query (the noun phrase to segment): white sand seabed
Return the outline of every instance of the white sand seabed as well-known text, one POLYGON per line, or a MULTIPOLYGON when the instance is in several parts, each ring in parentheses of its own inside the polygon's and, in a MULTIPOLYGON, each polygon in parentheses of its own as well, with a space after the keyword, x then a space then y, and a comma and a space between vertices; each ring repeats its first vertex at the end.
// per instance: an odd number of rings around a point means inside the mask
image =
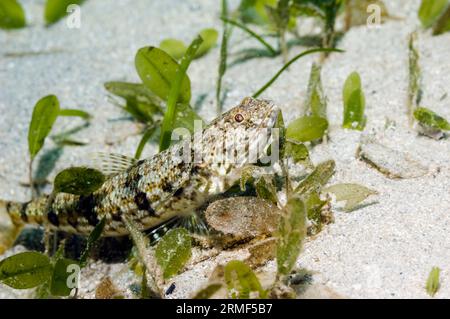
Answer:
MULTIPOLYGON (((297 264, 315 272, 314 282, 327 286, 341 296, 355 298, 427 298, 424 284, 433 265, 441 268, 441 286, 436 298, 450 298, 450 195, 450 143, 448 139, 437 141, 421 136, 409 128, 406 113, 406 92, 408 83, 407 36, 420 25, 416 17, 419 1, 386 1, 391 13, 402 19, 390 21, 376 29, 369 29, 365 26, 353 28, 344 37, 338 46, 346 52, 331 55, 324 65, 322 77, 328 101, 328 116, 331 128, 329 143, 313 147, 312 156, 314 164, 331 157, 337 162, 337 171, 331 182, 356 182, 376 190, 380 193, 367 201, 372 204, 348 213, 335 209, 335 223, 328 226, 313 240, 306 244, 297 264), (386 177, 354 156, 361 136, 373 136, 380 144, 408 153, 429 169, 429 173, 419 178, 396 180, 386 177), (342 129, 342 86, 348 74, 355 70, 360 73, 367 101, 367 125, 363 133, 342 129), (395 123, 386 129, 387 122, 395 123)), ((40 97, 50 93, 56 94, 65 108, 79 108, 89 111, 96 118, 89 127, 76 134, 76 138, 90 142, 83 148, 66 147, 49 177, 50 181, 60 169, 83 162, 90 152, 116 152, 132 155, 139 141, 138 135, 121 138, 136 130, 135 123, 121 119, 124 114, 109 102, 102 83, 113 80, 138 81, 133 60, 138 47, 156 45, 164 38, 173 37, 189 42, 201 28, 214 27, 220 30, 219 3, 207 0, 193 1, 98 0, 86 2, 82 9, 82 29, 68 29, 63 21, 50 28, 44 28, 41 16, 44 1, 23 1, 30 25, 26 29, 0 34, 0 199, 27 201, 30 192, 19 184, 27 180, 27 129, 33 106, 40 97), (111 145, 105 143, 117 137, 118 143, 111 145)), ((449 119, 450 112, 448 92, 450 83, 450 34, 434 37, 424 31, 419 38, 424 94, 422 104, 449 119)), ((224 85, 228 92, 225 104, 229 108, 258 89, 283 65, 281 59, 258 58, 230 67, 224 79, 224 85)), ((309 56, 297 62, 265 92, 263 97, 274 100, 282 109, 287 122, 301 113, 311 63, 318 57, 309 56)), ((188 72, 192 83, 193 101, 206 94, 199 113, 207 119, 213 119, 215 112, 214 98, 219 48, 215 49, 203 58, 193 62, 188 72)), ((173 279, 178 286, 171 297, 186 297, 205 281, 213 265, 206 263, 173 279)), ((230 45, 232 57, 243 48, 254 48, 260 45, 235 29, 230 45)), ((79 120, 59 119, 54 132, 74 127, 79 120)), ((1 297, 14 297, 18 293, 4 288, 1 297)), ((147 146, 144 156, 154 154, 155 146, 147 146)), ((291 57, 305 48, 295 47, 290 52, 291 57)), ((55 147, 49 139, 43 152, 55 147)), ((275 264, 271 261, 265 268, 274 270, 275 264)))

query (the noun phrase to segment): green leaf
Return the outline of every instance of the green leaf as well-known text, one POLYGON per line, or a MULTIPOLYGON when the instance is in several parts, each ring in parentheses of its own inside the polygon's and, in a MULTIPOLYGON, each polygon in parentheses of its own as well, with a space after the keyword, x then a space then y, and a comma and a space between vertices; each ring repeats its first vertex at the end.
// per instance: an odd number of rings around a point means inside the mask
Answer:
MULTIPOLYGON (((311 222, 311 233, 316 234, 320 232, 322 228, 322 210, 323 206, 328 202, 326 201, 322 201, 318 192, 312 192, 307 198, 305 202, 307 213, 308 220, 311 222)), ((310 232, 310 229, 307 230, 310 232)))
POLYGON ((125 99, 126 103, 124 110, 131 114, 136 120, 146 123, 152 123, 155 114, 162 115, 164 112, 162 104, 163 104, 162 100, 151 91, 143 84, 120 82, 108 82, 103 85, 111 93, 125 99))
POLYGON ((56 96, 50 95, 39 100, 35 106, 33 112, 32 117, 29 128, 28 137, 29 153, 32 160, 35 157, 41 149, 44 144, 45 140, 47 136, 50 132, 59 114, 59 102, 56 96))
MULTIPOLYGON (((212 48, 216 45, 218 37, 218 31, 212 28, 202 30, 199 34, 203 40, 202 44, 199 47, 196 54, 194 55, 194 59, 199 58, 204 55, 212 48)), ((171 55, 175 60, 179 60, 183 57, 187 50, 187 48, 183 41, 169 38, 161 41, 159 48, 171 55)))
POLYGON ((177 104, 177 111, 173 127, 176 128, 185 128, 189 130, 191 134, 194 133, 194 121, 203 121, 201 117, 193 110, 191 106, 183 104, 177 104))
MULTIPOLYGON (((135 60, 136 69, 145 86, 156 95, 163 100, 167 100, 172 86, 174 85, 179 65, 169 54, 158 48, 152 47, 145 47, 138 50, 135 60)), ((183 103, 189 103, 191 96, 190 79, 185 73, 182 77, 180 90, 177 101, 183 103)))
POLYGON ((258 197, 265 199, 271 202, 277 204, 278 200, 276 189, 272 179, 268 176, 263 175, 256 180, 254 185, 257 193, 258 197))
POLYGON ((308 149, 304 144, 291 141, 288 140, 286 143, 285 154, 292 157, 295 163, 298 163, 309 162, 309 153, 308 149))
POLYGON ((266 5, 266 10, 270 21, 269 30, 272 29, 276 32, 278 39, 278 47, 283 57, 283 61, 286 62, 288 57, 288 48, 286 40, 286 31, 289 29, 295 32, 296 30, 296 21, 295 10, 292 10, 292 0, 278 0, 275 8, 266 5))
POLYGON ((75 117, 79 117, 85 120, 87 120, 91 119, 91 115, 87 112, 81 110, 75 109, 60 109, 59 116, 75 117))
MULTIPOLYGON (((133 241, 136 248, 136 251, 139 262, 147 268, 146 260, 148 245, 149 247, 149 240, 140 230, 138 224, 134 222, 131 218, 127 217, 128 218, 122 218, 127 229, 133 241)), ((151 271, 151 268, 146 270, 151 271)))
MULTIPOLYGON (((124 110, 131 114, 136 120, 143 122, 147 124, 155 125, 158 123, 154 119, 155 116, 163 115, 165 111, 165 105, 162 104, 162 100, 154 94, 146 87, 142 84, 122 82, 107 82, 104 87, 113 94, 123 98, 128 102, 124 110)), ((194 110, 189 105, 177 103, 177 115, 176 115, 174 127, 183 127, 189 129, 191 133, 194 131, 194 120, 202 120, 194 110)), ((153 127, 152 125, 149 130, 153 127)))
POLYGON ((68 278, 69 276, 73 275, 73 272, 68 272, 69 266, 74 265, 78 265, 77 261, 65 258, 59 258, 55 264, 52 276, 50 288, 51 294, 54 296, 69 296, 73 288, 69 288, 67 284, 68 278))
POLYGON ((135 222, 127 216, 122 216, 122 219, 131 237, 136 248, 136 254, 140 263, 145 267, 143 275, 148 274, 151 278, 147 277, 147 285, 150 290, 150 293, 155 296, 161 298, 164 294, 161 287, 163 278, 162 277, 162 272, 161 268, 158 264, 156 256, 154 256, 153 250, 148 248, 149 244, 149 240, 139 229, 140 225, 135 222))
POLYGON ((343 184, 338 184, 327 187, 321 192, 326 192, 333 193, 336 197, 336 201, 346 201, 344 208, 344 210, 349 211, 353 210, 356 206, 362 202, 371 195, 379 194, 377 192, 366 187, 361 185, 349 183, 341 183, 343 184))
POLYGON ((448 0, 422 0, 421 5, 419 9, 418 15, 423 27, 428 28, 432 26, 442 14, 448 4, 448 0))
POLYGON ((214 284, 210 284, 206 287, 198 291, 192 299, 208 299, 213 295, 221 288, 222 288, 222 284, 218 283, 212 283, 214 284))
POLYGON ((203 30, 199 33, 199 34, 203 40, 203 41, 200 45, 195 55, 195 59, 203 56, 204 55, 217 44, 218 34, 217 30, 216 30, 212 28, 208 28, 203 30))
POLYGON ((64 257, 66 241, 65 239, 59 243, 58 248, 55 253, 51 256, 50 261, 52 265, 55 265, 58 260, 64 257))
POLYGON ((361 79, 358 73, 356 72, 352 72, 347 78, 344 85, 343 90, 343 98, 344 102, 350 99, 350 98, 354 91, 359 90, 361 90, 361 79))
POLYGON ((321 66, 313 63, 311 70, 306 99, 305 105, 305 109, 310 112, 311 115, 327 119, 327 103, 326 98, 323 91, 321 79, 321 66))
POLYGON ((444 118, 427 108, 421 107, 419 107, 415 109, 414 113, 414 117, 423 125, 430 128, 442 130, 446 131, 450 130, 450 123, 444 118))
POLYGON ((247 33, 260 43, 274 56, 278 53, 276 49, 274 48, 260 36, 249 28, 243 24, 231 19, 224 17, 220 18, 225 22, 235 26, 247 33))
POLYGON ((82 167, 72 167, 67 169, 66 169, 57 174, 54 181, 54 192, 62 192, 77 195, 87 195, 91 194, 101 187, 105 180, 105 176, 99 171, 92 168, 82 167))
MULTIPOLYGON (((280 111, 278 114, 275 124, 273 128, 277 130, 278 130, 279 154, 279 158, 284 158, 286 155, 286 146, 287 142, 286 137, 286 127, 284 122, 283 113, 280 111)), ((271 155, 271 147, 269 147, 270 153, 271 155)))
MULTIPOLYGON (((216 88, 216 107, 217 115, 222 114, 222 96, 221 94, 222 90, 222 86, 223 76, 225 75, 227 67, 228 45, 228 40, 231 33, 230 31, 231 29, 224 20, 222 26, 222 35, 220 51, 220 59, 218 69, 218 74, 216 88)), ((228 4, 227 0, 221 0, 221 17, 228 18, 228 4)))
POLYGON ((84 146, 88 143, 69 138, 61 137, 55 136, 57 137, 52 137, 53 142, 59 146, 84 146))
POLYGON ((177 113, 177 103, 180 99, 179 98, 183 93, 183 83, 185 82, 187 69, 203 41, 201 36, 197 36, 191 43, 181 61, 181 64, 176 69, 173 82, 170 88, 166 110, 161 127, 161 132, 159 150, 162 151, 166 149, 170 146, 172 133, 174 126, 177 113))
POLYGON ((80 258, 79 262, 81 267, 85 267, 88 258, 90 254, 95 243, 101 236, 103 232, 106 223, 106 219, 102 217, 102 219, 95 227, 88 236, 86 246, 80 258))
POLYGON ((149 139, 152 137, 156 130, 156 127, 154 126, 150 126, 152 127, 147 128, 144 133, 140 141, 136 150, 134 158, 136 159, 140 159, 141 156, 144 148, 149 139))
POLYGON ((439 18, 433 27, 433 35, 437 35, 450 31, 450 4, 449 4, 444 12, 439 18))
POLYGON ((320 192, 321 188, 327 183, 334 173, 335 169, 335 163, 333 160, 329 160, 322 163, 318 164, 314 171, 303 180, 300 183, 295 190, 297 194, 307 197, 310 193, 315 192, 320 192))
POLYGON ((289 68, 289 66, 302 57, 306 56, 307 55, 319 52, 345 52, 343 51, 338 49, 328 48, 315 48, 317 49, 313 49, 307 50, 297 55, 286 63, 272 78, 255 93, 251 97, 256 98, 262 94, 267 88, 271 86, 273 82, 275 82, 278 77, 287 69, 289 68))
POLYGON ((72 4, 80 5, 84 0, 47 0, 45 8, 45 12, 44 15, 47 25, 53 24, 62 18, 67 15, 67 7, 72 4))
POLYGON ((419 63, 419 53, 415 45, 417 37, 417 32, 412 32, 409 37, 408 47, 409 51, 408 59, 409 65, 408 101, 408 116, 411 125, 413 122, 413 110, 417 107, 421 100, 422 91, 421 90, 421 71, 419 63))
POLYGON ((325 20, 325 13, 318 7, 313 4, 309 3, 302 3, 299 1, 294 1, 294 3, 292 7, 292 15, 296 17, 299 16, 304 16, 309 17, 318 18, 322 20, 325 20))
POLYGON ((335 35, 335 24, 336 18, 342 6, 343 0, 300 0, 299 2, 307 2, 311 3, 322 11, 324 18, 325 29, 324 31, 325 35, 324 38, 324 47, 331 47, 335 44, 333 42, 335 35))
POLYGON ((291 20, 291 0, 279 0, 275 9, 266 5, 266 10, 273 25, 278 37, 278 44, 279 50, 283 57, 283 61, 286 62, 288 58, 288 48, 286 40, 286 31, 290 23, 291 28, 295 30, 296 20, 293 16, 291 20))
POLYGON ((50 290, 50 285, 51 281, 49 280, 40 285, 36 287, 34 295, 34 299, 51 299, 52 297, 50 290))
POLYGON ((14 0, 2 0, 0 3, 0 28, 7 29, 12 29, 21 28, 25 27, 26 23, 24 10, 18 1, 14 0))
POLYGON ((158 263, 163 271, 163 275, 165 279, 169 278, 177 274, 184 266, 191 256, 191 238, 186 229, 178 228, 169 231, 158 243, 155 253, 158 263))
POLYGON ((303 116, 291 122, 288 126, 286 130, 286 138, 298 142, 304 142, 317 140, 323 137, 328 127, 328 121, 322 117, 314 116, 303 116))
POLYGON ((440 269, 437 267, 433 267, 428 277, 426 284, 426 289, 428 294, 432 297, 436 294, 440 286, 440 278, 439 280, 440 274, 440 269))
POLYGON ((350 97, 346 102, 344 106, 344 118, 343 127, 350 129, 363 130, 365 126, 366 122, 366 118, 364 114, 365 106, 365 98, 364 94, 362 90, 356 90, 352 92, 350 97))
POLYGON ((268 6, 275 7, 277 3, 277 0, 242 0, 237 10, 239 14, 240 19, 245 23, 251 23, 261 25, 267 25, 270 21, 266 8, 268 6))
POLYGON ((366 119, 364 114, 365 106, 365 97, 361 87, 361 80, 359 74, 356 72, 354 72, 349 75, 344 85, 343 92, 344 110, 344 114, 343 127, 350 129, 363 130, 366 122, 366 119))
POLYGON ((175 39, 170 38, 164 40, 160 42, 159 48, 169 54, 176 60, 180 60, 186 52, 187 48, 183 41, 175 39))
POLYGON ((162 106, 162 100, 157 96, 143 84, 139 83, 131 83, 125 82, 113 81, 104 83, 104 88, 114 95, 121 97, 127 101, 134 101, 139 103, 151 105, 160 110, 161 113, 163 113, 162 106))
POLYGON ((80 141, 72 138, 72 135, 76 133, 89 126, 89 125, 88 121, 83 124, 68 130, 51 136, 51 138, 56 145, 61 146, 83 146, 87 144, 87 142, 80 141))
POLYGON ((228 262, 224 268, 224 275, 227 286, 229 293, 233 299, 248 299, 252 297, 252 293, 257 293, 259 298, 266 298, 267 294, 265 290, 262 287, 258 279, 250 267, 243 262, 238 260, 235 260, 228 262))
POLYGON ((159 108, 154 105, 143 103, 138 102, 135 100, 126 100, 126 105, 122 108, 127 112, 136 120, 145 124, 151 124, 155 122, 155 118, 154 117, 162 115, 159 108))
MULTIPOLYGON (((277 4, 276 11, 276 21, 277 29, 280 31, 286 30, 289 24, 290 20, 290 14, 291 0, 279 0, 277 4)), ((268 8, 269 10, 270 12, 270 8, 268 8)), ((295 19, 294 22, 295 24, 295 19)))
POLYGON ((243 193, 246 189, 246 184, 249 182, 254 180, 254 175, 253 177, 256 168, 253 166, 247 166, 242 169, 240 180, 240 189, 243 193))
POLYGON ((283 215, 280 220, 278 231, 277 258, 277 270, 279 275, 288 275, 294 267, 301 250, 303 241, 306 235, 306 208, 304 203, 299 197, 291 197, 283 210, 283 215))
POLYGON ((12 256, 5 259, 0 262, 0 282, 9 286, 15 289, 26 289, 36 287, 44 283, 50 279, 52 268, 50 260, 46 255, 36 252, 24 252, 12 256))
POLYGON ((142 276, 141 285, 141 294, 140 298, 143 299, 151 299, 152 295, 151 288, 149 288, 146 273, 146 269, 144 268, 142 276))

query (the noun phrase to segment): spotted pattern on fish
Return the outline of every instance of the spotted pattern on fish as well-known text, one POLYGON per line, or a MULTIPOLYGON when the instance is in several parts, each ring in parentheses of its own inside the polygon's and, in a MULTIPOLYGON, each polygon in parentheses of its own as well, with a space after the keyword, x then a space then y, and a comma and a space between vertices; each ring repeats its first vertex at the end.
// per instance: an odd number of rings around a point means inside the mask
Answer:
POLYGON ((270 129, 275 126, 279 110, 274 104, 268 101, 245 98, 240 104, 211 122, 202 132, 200 143, 196 140, 196 136, 189 140, 180 142, 148 159, 138 161, 125 170, 112 176, 93 194, 82 196, 60 193, 56 194, 52 202, 48 202, 49 196, 44 196, 25 204, 10 203, 7 209, 15 223, 23 222, 28 223, 47 224, 51 228, 71 233, 88 234, 104 217, 106 221, 103 236, 120 236, 128 233, 122 220, 123 215, 130 218, 144 229, 152 228, 172 218, 193 212, 214 196, 228 189, 239 179, 241 170, 248 162, 249 144, 259 144, 264 148, 270 143, 271 133, 270 129), (231 162, 224 158, 224 154, 231 154, 236 157, 231 162), (200 154, 201 161, 196 161, 195 154, 200 154), (231 143, 226 139, 234 136, 231 143), (185 149, 191 150, 187 155, 185 149))

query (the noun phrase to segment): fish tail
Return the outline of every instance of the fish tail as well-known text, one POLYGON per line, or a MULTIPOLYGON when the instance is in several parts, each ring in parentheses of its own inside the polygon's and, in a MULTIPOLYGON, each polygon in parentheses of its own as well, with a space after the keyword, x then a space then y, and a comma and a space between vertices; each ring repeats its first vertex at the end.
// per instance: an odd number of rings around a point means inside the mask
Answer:
POLYGON ((0 200, 0 254, 4 251, 11 247, 24 226, 28 224, 41 225, 47 225, 47 219, 44 213, 45 211, 46 204, 48 200, 46 197, 41 197, 37 199, 26 203, 21 203, 17 202, 0 200))
POLYGON ((0 200, 0 254, 3 254, 3 252, 11 247, 14 243, 17 237, 20 233, 22 229, 25 224, 20 215, 20 208, 22 204, 0 200))

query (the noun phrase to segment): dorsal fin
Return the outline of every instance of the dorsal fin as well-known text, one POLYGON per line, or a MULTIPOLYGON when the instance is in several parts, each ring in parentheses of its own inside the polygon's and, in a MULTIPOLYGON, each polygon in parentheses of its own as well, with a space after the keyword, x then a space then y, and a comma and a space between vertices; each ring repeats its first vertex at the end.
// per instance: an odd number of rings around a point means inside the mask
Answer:
POLYGON ((99 152, 92 154, 92 163, 93 167, 101 171, 107 175, 114 175, 122 172, 126 170, 133 165, 138 161, 134 158, 130 157, 120 154, 114 153, 107 153, 99 152))

